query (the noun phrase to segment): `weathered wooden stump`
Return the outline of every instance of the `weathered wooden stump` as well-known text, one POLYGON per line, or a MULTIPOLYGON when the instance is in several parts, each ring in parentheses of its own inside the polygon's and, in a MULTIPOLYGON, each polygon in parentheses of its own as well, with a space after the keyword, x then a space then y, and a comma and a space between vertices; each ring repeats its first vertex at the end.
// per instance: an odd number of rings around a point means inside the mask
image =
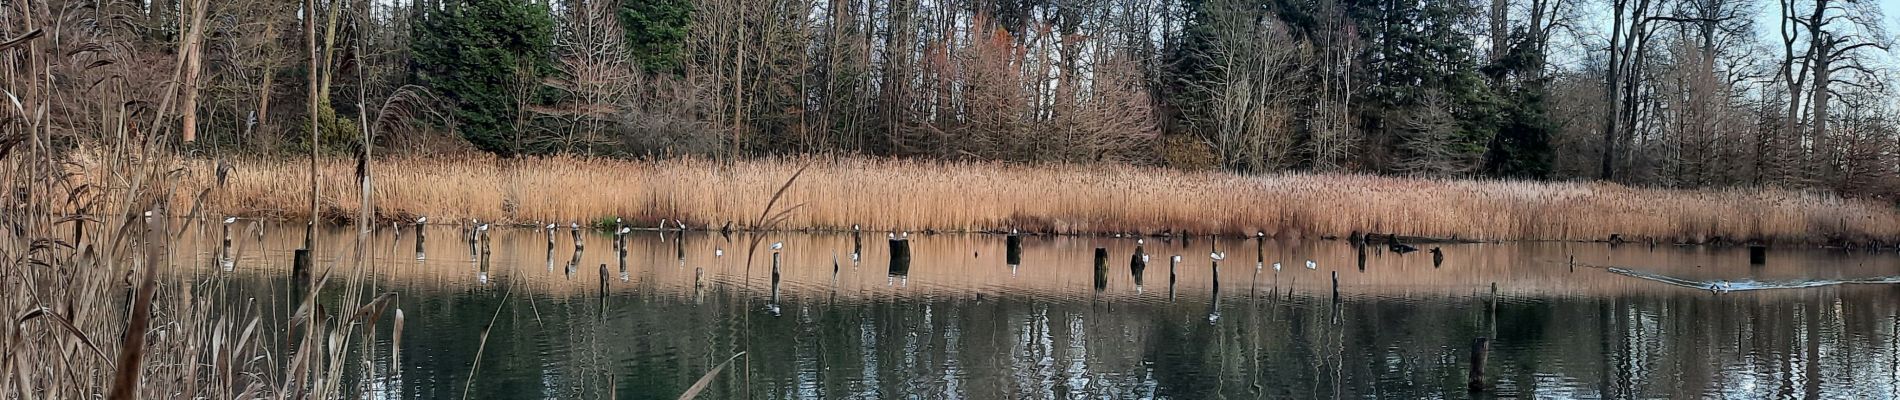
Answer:
POLYGON ((890 263, 889 269, 887 274, 891 276, 907 276, 911 260, 911 251, 908 240, 902 237, 889 239, 890 263))
POLYGON ((292 275, 294 279, 301 281, 308 280, 310 275, 312 261, 312 254, 308 248, 294 250, 293 255, 292 275))
POLYGON ((1143 246, 1138 245, 1131 257, 1130 262, 1131 269, 1137 276, 1145 269, 1148 257, 1145 253, 1143 246))
POLYGON ((1102 291, 1106 289, 1107 283, 1107 268, 1108 253, 1107 249, 1103 247, 1096 247, 1094 254, 1094 286, 1097 291, 1102 291))
POLYGON ((1766 257, 1766 245, 1752 245, 1748 247, 1749 261, 1751 265, 1765 265, 1766 257))
POLYGON ((1356 261, 1357 269, 1363 272, 1366 268, 1367 255, 1366 250, 1367 246, 1363 245, 1356 246, 1356 261))
POLYGON ((604 263, 600 264, 598 269, 600 293, 604 296, 609 288, 610 278, 608 266, 604 263))
POLYGON ((771 284, 774 289, 777 288, 781 279, 781 268, 780 270, 781 260, 780 253, 774 251, 771 255, 771 284))
POLYGON ((1012 233, 1006 237, 1006 264, 1011 265, 1020 265, 1022 253, 1022 238, 1020 234, 1012 233))
POLYGON ((1177 283, 1177 270, 1180 257, 1176 256, 1170 258, 1169 269, 1169 284, 1171 288, 1177 283))
POLYGON ((857 225, 854 225, 852 235, 853 248, 851 254, 856 255, 862 255, 862 239, 861 231, 859 230, 857 225))
POLYGON ((685 229, 682 225, 682 228, 675 232, 675 241, 674 239, 677 260, 684 261, 686 258, 686 253, 684 249, 684 237, 685 229))
POLYGON ((1338 277, 1338 273, 1336 270, 1331 272, 1332 290, 1332 300, 1336 303, 1340 301, 1339 282, 1338 277))
POLYGON ((1146 266, 1148 257, 1145 252, 1142 246, 1138 245, 1134 253, 1131 257, 1130 264, 1130 271, 1135 285, 1140 288, 1144 283, 1144 273, 1146 266))

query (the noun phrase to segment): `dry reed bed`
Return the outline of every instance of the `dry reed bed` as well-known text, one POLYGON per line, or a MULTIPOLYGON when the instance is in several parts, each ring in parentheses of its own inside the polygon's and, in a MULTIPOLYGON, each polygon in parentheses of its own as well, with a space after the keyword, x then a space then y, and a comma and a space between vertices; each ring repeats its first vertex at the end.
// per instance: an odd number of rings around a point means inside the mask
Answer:
MULTIPOLYGON (((1277 237, 1312 237, 1367 232, 1481 240, 1603 240, 1614 234, 1634 240, 1699 243, 1716 240, 1821 243, 1889 242, 1900 237, 1900 214, 1888 205, 1785 190, 1653 190, 1594 183, 1421 179, 1342 174, 1285 174, 1258 176, 1107 165, 1025 165, 846 158, 765 159, 728 163, 705 160, 632 161, 563 157, 503 160, 394 158, 372 162, 378 216, 392 219, 424 214, 439 222, 479 220, 518 223, 591 221, 620 215, 646 224, 659 218, 681 218, 698 227, 715 229, 728 221, 743 230, 783 182, 803 165, 811 165, 786 194, 785 204, 802 205, 781 227, 791 229, 843 229, 858 223, 870 230, 982 231, 1014 228, 1051 233, 1191 233, 1250 234, 1258 230, 1277 237)), ((300 218, 307 214, 307 160, 238 159, 226 189, 206 192, 213 213, 300 218)), ((326 159, 321 161, 326 215, 345 217, 357 206, 353 160, 326 159)), ((190 196, 214 185, 212 160, 192 160, 182 167, 192 171, 178 196, 190 196)))

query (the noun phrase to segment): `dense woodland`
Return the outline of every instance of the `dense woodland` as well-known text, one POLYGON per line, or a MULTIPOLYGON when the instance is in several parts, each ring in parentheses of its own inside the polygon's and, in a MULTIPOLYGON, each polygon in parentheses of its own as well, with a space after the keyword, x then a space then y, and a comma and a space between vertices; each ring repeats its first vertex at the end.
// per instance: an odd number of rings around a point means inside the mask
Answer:
POLYGON ((1840 0, 709 0, 0 0, 0 85, 13 100, 0 115, 0 142, 53 151, 93 140, 141 138, 212 157, 240 153, 302 154, 312 148, 335 154, 581 154, 616 157, 725 157, 816 153, 1023 162, 1108 162, 1263 173, 1283 171, 1347 171, 1414 176, 1597 179, 1658 187, 1785 187, 1888 199, 1900 190, 1900 131, 1882 12, 1872 3, 1840 0))

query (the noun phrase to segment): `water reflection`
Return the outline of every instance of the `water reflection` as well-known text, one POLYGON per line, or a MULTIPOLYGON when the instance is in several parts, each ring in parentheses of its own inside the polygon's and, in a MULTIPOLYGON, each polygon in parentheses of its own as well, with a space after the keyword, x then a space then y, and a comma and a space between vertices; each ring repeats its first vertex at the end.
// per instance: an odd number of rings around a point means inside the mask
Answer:
MULTIPOLYGON (((1492 337, 1488 374, 1498 394, 1531 397, 1900 397, 1900 289, 1890 285, 1851 285, 1719 293, 1582 266, 1610 266, 1693 282, 1861 281, 1900 275, 1900 260, 1889 254, 1779 250, 1769 253, 1766 265, 1749 266, 1743 249, 1538 244, 1442 245, 1442 262, 1422 251, 1406 254, 1341 241, 1188 243, 1180 241, 1023 236, 1018 255, 1004 236, 913 235, 902 266, 885 245, 862 246, 859 235, 772 235, 758 242, 786 242, 767 264, 748 266, 746 236, 690 233, 627 235, 623 252, 588 255, 580 250, 584 231, 555 248, 574 247, 563 272, 554 272, 545 232, 496 228, 489 253, 465 262, 407 259, 402 242, 383 245, 369 267, 380 291, 399 291, 407 325, 396 370, 386 334, 360 354, 366 397, 460 398, 481 329, 501 307, 471 398, 672 398, 733 353, 746 352, 710 389, 709 397, 829 398, 950 397, 974 398, 1463 397, 1469 344, 1477 337, 1492 337), (1208 248, 1244 249, 1256 247, 1252 274, 1209 260, 1208 248), (1143 289, 1147 255, 1168 258, 1168 293, 1143 289), (1113 257, 1130 257, 1129 273, 1102 272, 1113 257), (871 266, 841 265, 839 254, 863 254, 871 266), (574 273, 583 262, 602 266, 598 277, 574 273), (1263 269, 1274 264, 1303 265, 1313 268, 1263 269), (733 249, 739 257, 719 257, 714 249, 733 249)), ((282 298, 290 249, 297 247, 302 232, 271 232, 257 245, 222 250, 213 236, 192 265, 207 265, 222 252, 244 267, 221 278, 258 299, 282 298)), ((325 237, 326 243, 350 243, 340 230, 325 237)), ((347 254, 324 254, 320 263, 349 259, 347 254)))

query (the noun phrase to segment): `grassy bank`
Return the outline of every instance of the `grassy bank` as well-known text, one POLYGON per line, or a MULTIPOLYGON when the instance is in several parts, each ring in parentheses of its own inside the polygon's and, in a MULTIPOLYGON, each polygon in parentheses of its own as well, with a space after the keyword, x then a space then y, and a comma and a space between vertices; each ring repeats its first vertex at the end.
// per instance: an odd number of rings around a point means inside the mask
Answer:
MULTIPOLYGON (((1042 166, 863 159, 773 159, 725 163, 703 160, 633 161, 558 157, 507 160, 399 158, 373 161, 377 216, 390 219, 425 215, 438 222, 479 220, 522 223, 591 221, 619 216, 649 224, 660 218, 681 218, 696 227, 716 229, 729 221, 743 230, 783 182, 803 165, 811 165, 786 194, 785 204, 802 205, 781 227, 793 229, 842 229, 858 223, 868 230, 965 231, 1020 229, 1048 233, 1193 233, 1250 234, 1258 230, 1277 237, 1344 236, 1361 231, 1482 240, 1604 240, 1615 234, 1633 241, 1688 243, 1759 240, 1781 243, 1867 243, 1900 237, 1900 213, 1886 205, 1783 190, 1684 191, 1639 189, 1607 184, 1422 179, 1330 174, 1245 175, 1115 166, 1079 165, 1042 166)), ((206 159, 182 162, 190 173, 176 192, 183 197, 205 192, 207 211, 219 214, 297 218, 307 215, 307 160, 237 159, 226 187, 214 190, 214 163, 206 159)), ((330 158, 321 162, 326 214, 340 219, 355 213, 354 161, 330 158)))

